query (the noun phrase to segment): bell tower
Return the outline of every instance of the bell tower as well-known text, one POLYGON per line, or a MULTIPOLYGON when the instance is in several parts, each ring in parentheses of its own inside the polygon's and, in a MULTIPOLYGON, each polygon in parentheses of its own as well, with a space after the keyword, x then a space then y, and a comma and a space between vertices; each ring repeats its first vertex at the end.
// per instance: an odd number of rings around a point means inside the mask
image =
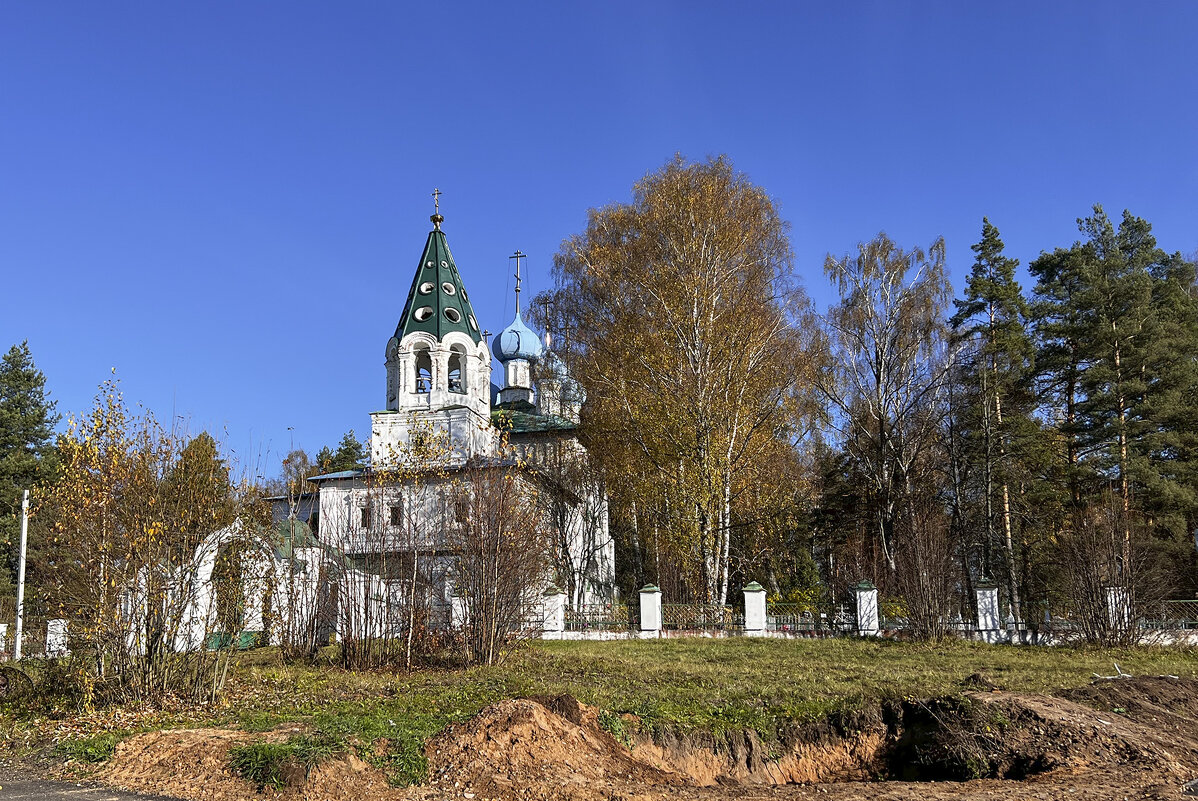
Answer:
POLYGON ((413 431, 433 429, 447 434, 454 459, 490 454, 495 446, 489 421, 491 356, 441 226, 445 219, 439 212, 439 190, 434 191, 435 214, 430 217, 434 229, 429 233, 394 335, 388 340, 385 351, 386 381, 386 409, 372 414, 371 462, 378 467, 398 461, 410 450, 413 431))

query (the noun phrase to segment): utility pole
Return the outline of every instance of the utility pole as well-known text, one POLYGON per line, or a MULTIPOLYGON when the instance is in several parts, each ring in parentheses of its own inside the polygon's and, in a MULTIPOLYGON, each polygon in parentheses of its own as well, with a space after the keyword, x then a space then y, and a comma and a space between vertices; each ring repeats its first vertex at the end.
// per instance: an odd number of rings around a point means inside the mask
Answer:
POLYGON ((14 650, 14 660, 20 661, 22 654, 23 612, 24 589, 26 565, 28 517, 29 492, 26 488, 23 492, 21 519, 19 558, 17 584, 17 599, 14 650))

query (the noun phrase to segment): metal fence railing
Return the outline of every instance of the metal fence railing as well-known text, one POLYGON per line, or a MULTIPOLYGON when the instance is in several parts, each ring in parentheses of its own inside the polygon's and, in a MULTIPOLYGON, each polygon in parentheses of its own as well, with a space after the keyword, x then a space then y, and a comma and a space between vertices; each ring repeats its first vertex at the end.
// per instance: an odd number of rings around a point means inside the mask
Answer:
POLYGON ((730 632, 744 631, 744 611, 734 607, 715 604, 662 604, 662 629, 667 630, 700 630, 730 632))
POLYGON ((774 603, 767 606, 766 624, 767 630, 786 632, 813 632, 818 628, 816 614, 806 605, 790 603, 774 603))
POLYGON ((1148 609, 1143 622, 1143 627, 1151 629, 1190 630, 1198 629, 1198 599, 1164 601, 1154 604, 1148 609))
POLYGON ((627 631, 632 625, 629 605, 622 603, 595 603, 574 607, 567 607, 565 611, 565 630, 570 631, 627 631))

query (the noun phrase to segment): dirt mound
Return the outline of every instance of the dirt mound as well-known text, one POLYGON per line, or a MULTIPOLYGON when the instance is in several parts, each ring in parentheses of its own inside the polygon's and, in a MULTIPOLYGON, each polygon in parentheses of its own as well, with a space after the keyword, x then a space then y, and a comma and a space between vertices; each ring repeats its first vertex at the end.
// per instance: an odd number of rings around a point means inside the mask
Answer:
POLYGON ((1146 676, 1095 681, 1088 686, 1059 693, 1062 697, 1150 727, 1158 735, 1157 740, 1182 748, 1190 744, 1198 733, 1198 681, 1168 676, 1146 676))
POLYGON ((452 726, 429 743, 426 750, 432 787, 462 797, 483 799, 496 798, 538 801, 659 798, 669 788, 688 784, 686 777, 636 760, 625 746, 599 727, 596 712, 570 699, 550 699, 548 703, 566 714, 559 714, 533 699, 508 700, 487 708, 470 721, 452 726))
POLYGON ((229 766, 229 751, 234 745, 262 740, 278 742, 297 732, 293 725, 262 734, 223 729, 172 730, 137 735, 119 744, 112 758, 95 776, 104 783, 130 790, 198 801, 242 801, 253 798, 274 798, 292 801, 311 801, 340 798, 402 799, 407 796, 403 792, 390 787, 381 772, 353 756, 347 755, 330 760, 305 771, 301 768, 298 775, 285 776, 288 786, 280 790, 261 788, 233 774, 229 766))
POLYGON ((1170 676, 1145 676, 1140 677, 1093 681, 1090 685, 1060 693, 1061 697, 1107 713, 1095 717, 1117 725, 1122 721, 1128 721, 1136 727, 1129 736, 1131 744, 1157 759, 1187 765, 1179 772, 1192 776, 1198 765, 1198 681, 1170 676))

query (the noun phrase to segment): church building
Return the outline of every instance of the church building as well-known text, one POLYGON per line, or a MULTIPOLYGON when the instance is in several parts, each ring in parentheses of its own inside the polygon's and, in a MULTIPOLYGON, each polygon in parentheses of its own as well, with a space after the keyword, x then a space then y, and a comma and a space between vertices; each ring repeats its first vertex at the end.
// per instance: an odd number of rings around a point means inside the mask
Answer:
POLYGON ((576 434, 585 393, 548 345, 521 319, 518 251, 515 319, 495 336, 493 353, 441 227, 445 218, 436 212, 393 335, 384 343, 385 405, 371 414, 370 467, 317 476, 319 519, 317 536, 324 546, 338 551, 356 574, 372 576, 370 595, 383 600, 409 586, 403 578, 419 571, 432 609, 447 620, 454 596, 454 527, 463 524, 462 498, 470 492, 470 474, 480 466, 512 472, 537 500, 538 513, 549 536, 548 571, 541 586, 528 588, 536 595, 553 584, 565 591, 572 606, 611 601, 614 590, 614 545, 608 531, 607 499, 602 480, 576 434), (503 366, 502 386, 492 383, 492 357, 503 366))

